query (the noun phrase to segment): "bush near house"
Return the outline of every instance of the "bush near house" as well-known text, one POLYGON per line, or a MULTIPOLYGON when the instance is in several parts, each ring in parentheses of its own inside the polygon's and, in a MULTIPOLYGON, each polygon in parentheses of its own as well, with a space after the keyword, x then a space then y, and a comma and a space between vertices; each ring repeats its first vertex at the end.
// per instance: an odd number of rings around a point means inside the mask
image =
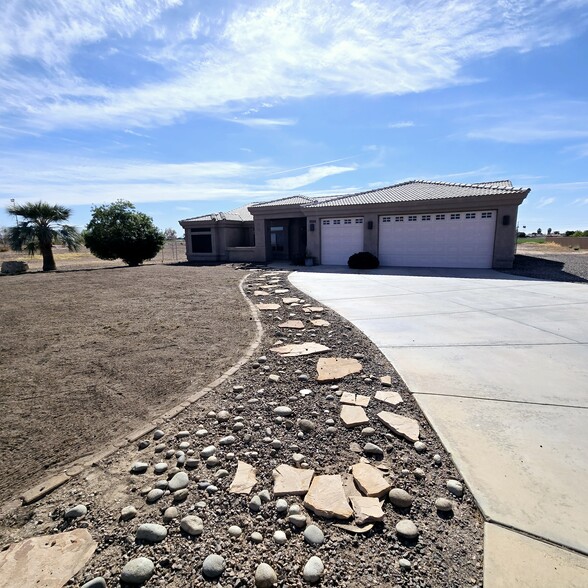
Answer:
POLYGON ((375 269, 379 267, 379 261, 377 257, 369 252, 359 252, 350 256, 348 260, 348 267, 352 269, 375 269))

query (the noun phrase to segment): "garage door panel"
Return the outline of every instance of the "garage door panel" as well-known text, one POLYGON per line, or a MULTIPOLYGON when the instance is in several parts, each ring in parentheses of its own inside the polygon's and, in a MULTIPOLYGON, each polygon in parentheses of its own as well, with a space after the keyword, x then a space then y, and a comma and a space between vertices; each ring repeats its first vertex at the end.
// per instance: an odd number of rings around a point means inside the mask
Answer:
POLYGON ((379 258, 382 266, 420 267, 435 267, 490 268, 492 264, 496 216, 494 211, 482 212, 477 211, 454 213, 394 216, 381 216, 379 222, 379 258))
POLYGON ((364 236, 364 230, 363 217, 349 217, 341 218, 321 219, 321 263, 324 265, 346 265, 349 257, 353 254, 363 250, 364 236))

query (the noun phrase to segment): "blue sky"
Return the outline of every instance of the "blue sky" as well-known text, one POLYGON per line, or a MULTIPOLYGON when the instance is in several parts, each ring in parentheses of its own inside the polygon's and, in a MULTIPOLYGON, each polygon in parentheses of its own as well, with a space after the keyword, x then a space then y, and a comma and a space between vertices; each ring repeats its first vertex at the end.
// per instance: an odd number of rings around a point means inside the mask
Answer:
POLYGON ((232 208, 248 202, 297 194, 329 194, 369 189, 409 179, 474 182, 505 178, 533 190, 520 210, 519 225, 527 230, 588 228, 588 0, 278 0, 270 1, 121 0, 4 0, 0 32, 0 226, 12 224, 5 210, 12 197, 18 202, 41 199, 71 206, 75 225, 87 224, 91 206, 124 197, 152 216, 159 227, 179 228, 178 219, 232 208))

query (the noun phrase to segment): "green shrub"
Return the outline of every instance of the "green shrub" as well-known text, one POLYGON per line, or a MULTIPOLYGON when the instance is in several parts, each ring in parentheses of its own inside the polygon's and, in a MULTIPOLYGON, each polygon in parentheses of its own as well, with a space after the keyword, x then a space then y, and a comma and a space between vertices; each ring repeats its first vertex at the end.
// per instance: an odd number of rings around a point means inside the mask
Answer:
POLYGON ((379 262, 378 258, 369 252, 359 252, 350 256, 348 260, 348 264, 349 268, 354 269, 375 269, 379 267, 379 262))

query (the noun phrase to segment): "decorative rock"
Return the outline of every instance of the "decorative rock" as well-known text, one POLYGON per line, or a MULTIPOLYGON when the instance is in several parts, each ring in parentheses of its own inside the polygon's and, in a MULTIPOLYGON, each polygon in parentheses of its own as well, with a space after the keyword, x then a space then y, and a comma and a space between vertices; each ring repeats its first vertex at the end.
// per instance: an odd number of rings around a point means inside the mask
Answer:
POLYGON ((343 404, 354 405, 358 406, 367 407, 370 401, 370 397, 364 395, 347 392, 343 392, 340 398, 340 403, 343 404))
POLYGON ((18 261, 4 261, 0 267, 0 273, 8 275, 15 275, 28 272, 29 267, 26 262, 18 261))
POLYGON ((214 579, 220 577, 226 569, 226 565, 225 561, 223 557, 217 554, 211 554, 206 557, 203 563, 202 569, 202 573, 205 578, 210 579, 214 579))
POLYGON ((153 543, 159 542, 165 539, 167 535, 167 531, 166 527, 158 524, 152 523, 145 523, 140 525, 136 533, 136 540, 143 540, 148 542, 153 543))
POLYGON ((315 430, 316 426, 313 422, 307 419, 301 419, 298 424, 301 431, 305 433, 309 433, 315 430))
POLYGON ((182 430, 177 433, 176 437, 179 439, 187 437, 190 435, 190 432, 186 430, 182 430))
POLYGON ((434 464, 438 466, 439 465, 442 463, 442 459, 440 455, 439 454, 435 454, 433 457, 433 460, 434 464))
POLYGON ((257 566, 255 573, 255 588, 272 588, 278 581, 277 575, 271 566, 265 563, 262 563, 257 566))
POLYGON ((268 376, 268 381, 273 382, 271 383, 276 383, 280 381, 280 376, 276 374, 270 374, 269 378, 268 376))
POLYGON ((210 484, 206 489, 206 492, 209 494, 213 494, 217 492, 218 492, 218 487, 214 485, 210 484))
POLYGON ((311 485, 311 481, 314 475, 314 470, 304 470, 290 466, 286 464, 281 464, 274 470, 272 474, 275 483, 274 485, 273 494, 277 497, 289 495, 305 495, 311 485))
POLYGON ((165 432, 159 429, 156 429, 153 433, 153 438, 154 440, 158 440, 165 436, 165 432))
POLYGON ((340 475, 322 475, 314 477, 304 500, 304 506, 318 515, 328 518, 333 518, 346 519, 352 516, 353 512, 349 506, 340 475))
POLYGON ((144 462, 134 462, 131 467, 131 473, 136 474, 141 474, 146 472, 148 468, 148 464, 144 462))
POLYGON ((396 532, 401 536, 409 539, 413 539, 417 537, 419 533, 417 528, 415 524, 411 521, 407 519, 402 519, 397 523, 396 528, 396 532))
POLYGON ((229 412, 225 410, 220 410, 216 416, 217 420, 220 422, 225 422, 229 420, 230 418, 230 414, 229 412))
POLYGON ((228 470, 224 469, 219 469, 214 475, 215 479, 221 479, 228 476, 229 474, 228 470))
POLYGON ((383 411, 377 414, 378 418, 394 433, 410 441, 415 442, 419 440, 419 425, 416 420, 386 411, 383 411))
POLYGON ((188 489, 183 489, 176 491, 173 495, 173 499, 174 503, 178 503, 183 501, 184 500, 188 497, 189 493, 188 489))
POLYGON ((391 378, 392 377, 388 375, 386 376, 382 376, 380 379, 382 386, 387 387, 391 387, 392 383, 391 378))
POLYGON ((179 513, 177 508, 173 506, 171 506, 166 509, 163 514, 163 521, 166 522, 170 522, 175 519, 179 516, 179 513))
POLYGON ((299 329, 304 329, 304 323, 300 320, 289 320, 285 322, 280 324, 279 327, 283 328, 294 329, 301 330, 299 329))
POLYGON ((96 577, 82 585, 81 588, 107 588, 106 580, 102 577, 96 577))
POLYGON ((451 512, 453 509, 453 504, 449 499, 442 497, 438 498, 437 498, 435 502, 435 506, 438 511, 445 512, 451 512))
POLYGON ((323 544, 325 540, 324 535, 322 531, 318 526, 314 525, 310 525, 306 527, 304 533, 304 537, 305 541, 311 545, 315 546, 319 546, 323 544))
POLYGON ((250 465, 242 461, 238 461, 237 470, 234 478, 229 488, 229 493, 240 494, 249 494, 256 483, 256 470, 250 465))
POLYGON ((141 440, 138 444, 138 450, 140 451, 147 448, 150 444, 150 442, 146 440, 141 440))
POLYGON ((220 462, 219 458, 213 455, 207 459, 205 463, 208 468, 212 468, 217 466, 221 463, 220 462))
POLYGON ((280 308, 280 304, 276 303, 261 303, 254 305, 261 311, 272 311, 277 310, 280 308))
POLYGON ((256 495, 257 496, 253 496, 249 504, 249 506, 250 510, 254 512, 258 512, 261 508, 262 503, 260 497, 256 495))
POLYGON ((299 528, 305 528, 307 523, 306 517, 302 514, 293 514, 288 516, 288 522, 291 523, 294 527, 299 528))
POLYGON ((358 487, 364 495, 371 497, 379 497, 384 496, 391 488, 390 482, 386 481, 380 471, 368 464, 363 463, 359 463, 352 466, 352 475, 358 487))
POLYGON ((403 489, 399 488, 392 488, 388 494, 389 500, 394 506, 401 508, 407 508, 411 507, 414 499, 408 492, 403 489))
POLYGON ((413 472, 416 479, 420 480, 425 478, 426 475, 424 470, 421 468, 415 468, 414 472, 413 472))
POLYGON ((310 321, 313 326, 320 327, 326 327, 330 326, 330 323, 327 321, 323 319, 315 319, 310 321))
POLYGON ((209 432, 205 429, 200 429, 196 431, 195 435, 198 437, 203 437, 207 435, 208 433, 209 432))
POLYGON ((228 532, 230 536, 234 537, 238 537, 242 534, 242 530, 239 526, 235 525, 233 525, 228 528, 228 532))
POLYGON ((384 456, 384 452, 383 449, 376 445, 369 442, 365 444, 362 451, 368 455, 384 456))
POLYGON ((292 410, 290 407, 286 406, 279 406, 275 408, 274 407, 273 413, 278 416, 284 417, 288 417, 292 414, 292 410))
POLYGON ((271 496, 268 490, 266 489, 265 489, 260 492, 259 493, 258 495, 262 502, 265 503, 269 502, 271 500, 271 496))
POLYGON ((180 523, 180 528, 187 533, 192 536, 198 536, 202 534, 203 530, 203 522, 201 518, 197 516, 193 515, 190 515, 183 517, 180 523))
POLYGON ((206 447, 200 451, 200 456, 204 459, 206 459, 216 453, 216 447, 212 445, 206 447))
POLYGON ((355 359, 337 358, 320 358, 317 363, 317 382, 325 382, 339 380, 351 374, 361 372, 362 368, 362 364, 355 359))
POLYGON ((312 556, 305 565, 303 571, 303 577, 306 582, 313 584, 319 582, 324 572, 324 564, 318 556, 312 556))
POLYGON ((233 445, 231 444, 235 443, 235 437, 230 435, 222 438, 219 440, 219 444, 224 446, 229 445, 233 445))
POLYGON ((128 521, 136 517, 137 513, 136 507, 132 506, 127 506, 121 509, 120 519, 124 521, 128 521))
POLYGON ((189 483, 189 479, 188 474, 182 471, 174 475, 172 479, 169 482, 169 491, 173 492, 187 487, 189 483))
POLYGON ((287 541, 287 536, 285 532, 281 530, 279 530, 274 533, 273 538, 276 544, 281 545, 285 544, 287 541))
POLYGON ((414 444, 414 448, 417 453, 422 453, 426 451, 427 449, 427 447, 425 443, 421 441, 416 441, 414 444))
POLYGON ((163 452, 166 448, 166 445, 162 443, 163 444, 159 444, 154 447, 154 453, 159 453, 163 452))
POLYGON ((303 356, 330 351, 330 348, 324 345, 312 342, 304 342, 306 343, 294 344, 290 344, 272 348, 271 351, 278 354, 282 357, 294 357, 303 356))
POLYGON ((83 517, 87 514, 87 508, 84 504, 79 504, 67 510, 64 515, 65 519, 71 519, 83 517))
POLYGON ((288 505, 286 500, 279 498, 276 502, 276 510, 279 514, 283 514, 284 513, 288 510, 288 505))
POLYGON ((455 496, 459 498, 463 496, 463 486, 460 482, 456 480, 451 479, 448 480, 446 485, 449 492, 455 496))
POLYGON ((251 541, 255 543, 262 543, 263 541, 263 536, 261 533, 257 532, 252 532, 250 536, 251 541))
POLYGON ((168 468, 168 464, 165 462, 161 462, 154 465, 154 473, 158 475, 163 474, 168 468))
POLYGON ((123 568, 120 578, 122 582, 132 584, 139 585, 144 583, 153 575, 155 568, 155 564, 148 558, 144 557, 140 557, 128 561, 123 568))
POLYGON ((394 406, 399 404, 403 402, 402 398, 399 393, 392 391, 378 391, 375 396, 375 399, 394 406))
POLYGON ((398 562, 400 568, 406 571, 410 570, 412 566, 411 562, 405 558, 401 558, 398 562))
POLYGON ((165 491, 162 489, 154 488, 156 489, 152 489, 147 495, 146 498, 146 502, 150 504, 155 502, 157 501, 164 495, 165 491))

